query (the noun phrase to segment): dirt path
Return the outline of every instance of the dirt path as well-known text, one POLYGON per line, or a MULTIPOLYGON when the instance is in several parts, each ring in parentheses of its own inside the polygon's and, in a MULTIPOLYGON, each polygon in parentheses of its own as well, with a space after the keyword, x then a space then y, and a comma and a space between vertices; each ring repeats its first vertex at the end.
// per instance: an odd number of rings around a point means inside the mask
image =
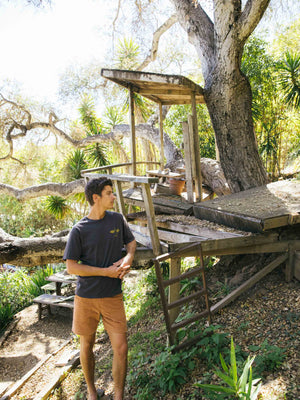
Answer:
POLYGON ((0 394, 7 388, 23 376, 48 354, 53 352, 71 337, 72 311, 68 309, 56 308, 53 311, 53 315, 49 316, 46 314, 39 322, 37 311, 38 306, 35 304, 28 307, 17 314, 15 318, 21 318, 11 333, 3 343, 0 349, 0 394))

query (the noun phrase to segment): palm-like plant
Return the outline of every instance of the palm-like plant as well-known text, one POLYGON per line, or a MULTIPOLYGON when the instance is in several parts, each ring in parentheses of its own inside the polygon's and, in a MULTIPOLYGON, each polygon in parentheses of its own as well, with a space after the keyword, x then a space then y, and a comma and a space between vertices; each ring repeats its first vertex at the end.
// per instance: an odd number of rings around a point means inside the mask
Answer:
POLYGON ((224 385, 214 385, 197 383, 195 386, 202 388, 208 391, 220 393, 225 393, 232 396, 233 398, 243 400, 257 400, 258 395, 261 384, 259 383, 260 379, 253 379, 252 371, 252 367, 255 357, 248 357, 244 365, 242 373, 239 378, 238 375, 236 356, 233 338, 231 338, 230 365, 227 365, 220 353, 221 364, 223 371, 217 369, 215 372, 218 377, 224 382, 224 385))
POLYGON ((88 95, 83 95, 79 109, 80 116, 80 120, 82 124, 86 129, 86 132, 88 136, 94 135, 100 133, 103 129, 103 127, 101 119, 97 118, 95 109, 95 105, 92 97, 88 95))
POLYGON ((46 200, 46 208, 55 218, 59 219, 63 219, 70 212, 70 208, 67 203, 66 199, 63 198, 59 196, 49 196, 46 200))
POLYGON ((105 124, 105 126, 109 128, 110 129, 117 125, 125 122, 125 116, 123 110, 121 110, 116 106, 111 106, 106 108, 104 120, 105 124))
POLYGON ((284 94, 284 99, 287 104, 295 108, 300 108, 300 54, 291 54, 290 52, 286 52, 285 57, 280 64, 278 68, 280 74, 278 79, 284 94))
MULTIPOLYGON (((96 115, 95 105, 93 100, 91 96, 85 95, 82 99, 81 105, 79 109, 81 118, 80 117, 80 121, 86 129, 87 135, 96 135, 103 132, 103 126, 102 122, 96 115)), ((87 147, 82 154, 82 158, 87 157, 87 160, 92 167, 96 167, 106 165, 110 162, 107 157, 107 147, 98 143, 87 147)))
POLYGON ((120 39, 117 47, 116 60, 116 67, 122 69, 132 70, 136 69, 139 63, 138 61, 139 51, 139 46, 136 44, 134 42, 131 38, 125 38, 121 40, 120 39))
POLYGON ((86 161, 85 160, 85 155, 83 151, 81 150, 75 150, 69 157, 67 160, 67 167, 66 165, 67 177, 68 181, 76 180, 81 178, 81 172, 82 170, 87 168, 88 166, 86 161))

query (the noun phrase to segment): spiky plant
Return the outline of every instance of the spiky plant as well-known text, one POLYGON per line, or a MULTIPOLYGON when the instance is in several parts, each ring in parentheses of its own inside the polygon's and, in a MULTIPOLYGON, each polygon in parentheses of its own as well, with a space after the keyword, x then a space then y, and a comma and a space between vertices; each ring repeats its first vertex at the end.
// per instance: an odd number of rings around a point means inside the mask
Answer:
POLYGON ((284 94, 284 99, 287 104, 295 108, 300 108, 300 54, 291 54, 290 52, 286 52, 285 57, 280 64, 278 68, 280 74, 278 79, 284 94))

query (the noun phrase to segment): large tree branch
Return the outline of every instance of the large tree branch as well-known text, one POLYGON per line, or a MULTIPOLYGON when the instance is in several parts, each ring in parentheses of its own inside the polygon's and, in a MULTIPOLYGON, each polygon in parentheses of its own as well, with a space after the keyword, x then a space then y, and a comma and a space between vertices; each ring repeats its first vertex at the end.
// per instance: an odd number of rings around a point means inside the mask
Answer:
MULTIPOLYGON (((0 228, 0 264, 8 263, 22 267, 30 267, 43 265, 51 263, 55 263, 62 262, 63 255, 70 229, 55 234, 37 238, 20 238, 8 234, 0 228)), ((136 252, 132 268, 140 268, 143 266, 147 266, 154 256, 152 251, 153 250, 139 247, 136 252)))
POLYGON ((244 44, 245 42, 254 30, 258 24, 266 10, 271 0, 248 0, 242 13, 238 21, 237 25, 237 29, 239 33, 239 38, 241 43, 244 44))
POLYGON ((145 69, 151 62, 155 61, 155 60, 157 56, 158 48, 160 37, 178 21, 177 15, 174 14, 166 21, 154 32, 153 37, 152 46, 147 57, 145 59, 136 70, 141 71, 145 69))
POLYGON ((174 5, 178 16, 178 20, 183 29, 187 32, 189 40, 195 47, 200 58, 204 77, 206 77, 210 68, 214 63, 215 56, 214 39, 214 24, 204 10, 198 3, 197 7, 191 0, 170 0, 174 5))
POLYGON ((24 189, 19 189, 12 186, 0 183, 0 193, 2 194, 9 195, 14 197, 18 200, 27 200, 38 197, 44 196, 55 195, 63 197, 67 197, 74 194, 81 193, 84 191, 84 178, 78 180, 66 183, 47 183, 39 185, 32 186, 24 189))

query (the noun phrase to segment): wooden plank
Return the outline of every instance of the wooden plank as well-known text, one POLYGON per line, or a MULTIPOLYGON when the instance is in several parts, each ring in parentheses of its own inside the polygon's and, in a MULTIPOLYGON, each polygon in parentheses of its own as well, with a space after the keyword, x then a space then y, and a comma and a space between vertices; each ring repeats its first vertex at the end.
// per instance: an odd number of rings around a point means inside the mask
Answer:
POLYGON ((74 297, 75 296, 67 296, 69 297, 63 296, 59 296, 48 294, 43 294, 33 299, 33 302, 48 305, 58 306, 63 307, 70 308, 74 308, 74 302, 72 301, 68 301, 68 299, 70 299, 74 297))
MULTIPOLYGON (((251 247, 266 244, 266 245, 271 244, 278 245, 279 233, 270 233, 263 235, 254 235, 243 237, 232 238, 226 239, 210 240, 202 242, 202 248, 204 256, 209 255, 215 255, 221 253, 228 250, 232 252, 232 254, 238 254, 235 250, 242 250, 246 248, 249 250, 251 247)), ((158 257, 159 260, 162 261, 171 257, 183 257, 196 256, 198 253, 197 244, 189 244, 183 248, 179 248, 166 254, 164 254, 158 257)), ((169 245, 171 248, 176 246, 169 245)), ((283 245, 286 246, 286 243, 283 245)))
POLYGON ((201 311, 203 312, 198 313, 191 317, 174 324, 171 325, 171 331, 177 331, 178 329, 183 327, 189 324, 209 315, 209 311, 207 310, 201 311))
POLYGON ((208 228, 195 225, 186 225, 170 221, 160 221, 156 221, 158 227, 167 229, 178 232, 187 233, 191 235, 201 236, 206 239, 221 239, 228 238, 243 237, 243 235, 241 234, 223 231, 219 230, 215 230, 208 228))
MULTIPOLYGON (((127 167, 131 165, 131 162, 123 162, 125 163, 121 163, 111 164, 107 165, 93 168, 85 169, 81 171, 82 174, 100 171, 107 170, 109 170, 109 174, 113 173, 112 172, 112 169, 126 166, 127 167)), ((136 164, 155 164, 159 165, 159 162, 155 161, 137 161, 136 164)))
MULTIPOLYGON (((165 231, 158 229, 157 231, 160 240, 177 243, 188 242, 190 242, 206 240, 206 239, 207 238, 194 235, 182 234, 181 233, 165 231)), ((149 236, 150 232, 148 227, 141 226, 139 225, 129 224, 130 229, 143 234, 149 236)))
POLYGON ((203 95, 203 88, 199 85, 184 76, 178 75, 162 74, 139 71, 133 71, 113 69, 107 69, 105 68, 101 70, 101 76, 114 81, 120 84, 125 84, 123 83, 131 84, 133 83, 137 88, 141 89, 141 85, 146 83, 151 85, 153 92, 157 89, 160 91, 164 84, 167 89, 174 89, 182 87, 184 89, 190 89, 194 91, 198 94, 203 95))
MULTIPOLYGON (((191 215, 193 209, 192 205, 184 201, 179 196, 153 195, 152 200, 154 207, 157 212, 171 214, 176 214, 191 215)), ((135 205, 144 208, 143 199, 141 192, 138 188, 132 188, 124 191, 123 190, 123 194, 125 203, 135 205)), ((159 179, 157 178, 148 178, 151 179, 159 179)))
POLYGON ((286 282, 290 282, 292 279, 294 275, 294 268, 295 262, 294 264, 295 251, 291 245, 292 244, 289 244, 288 249, 288 257, 286 263, 285 274, 285 278, 286 282))
MULTIPOLYGON (((187 303, 201 296, 205 293, 205 290, 203 289, 200 290, 190 295, 179 299, 173 302, 168 304, 168 308, 169 310, 175 307, 177 307, 187 303)), ((169 287, 172 288, 172 287, 173 286, 169 287)))
MULTIPOLYGON (((165 280, 163 282, 163 286, 165 287, 176 284, 178 282, 179 282, 184 279, 193 277, 203 270, 202 266, 197 268, 193 269, 186 272, 171 279, 165 280)), ((158 261, 159 257, 157 257, 157 259, 158 261)))
POLYGON ((80 355, 80 351, 76 349, 67 349, 56 362, 55 365, 57 367, 61 367, 65 366, 71 362, 80 355))
MULTIPOLYGON (((293 241, 283 241, 271 243, 259 244, 246 246, 234 247, 222 247, 217 244, 220 240, 216 241, 207 241, 200 242, 203 248, 203 256, 210 256, 214 255, 216 256, 227 255, 250 254, 271 253, 275 253, 288 251, 288 247, 293 241), (214 243, 215 247, 212 246, 214 243)), ((197 251, 191 247, 195 246, 188 243, 184 243, 180 244, 170 243, 168 247, 169 254, 176 252, 183 252, 182 256, 187 257, 196 256, 197 251), (187 245, 189 247, 187 250, 187 245)), ((294 241, 293 247, 294 245, 296 250, 300 250, 300 241, 294 241)))
POLYGON ((130 126, 131 138, 130 142, 131 156, 131 160, 132 164, 131 169, 131 173, 132 175, 136 175, 136 145, 135 124, 134 103, 134 93, 131 85, 129 88, 129 114, 130 126))
MULTIPOLYGON (((172 259, 170 260, 169 273, 169 279, 171 280, 179 275, 181 275, 181 259, 172 259)), ((177 282, 169 287, 168 300, 169 303, 172 303, 179 299, 180 295, 180 282, 177 282)), ((175 321, 179 314, 180 309, 178 305, 170 310, 169 311, 169 315, 171 325, 174 321, 175 321)))
POLYGON ((294 269, 293 267, 294 273, 294 277, 298 280, 300 281, 300 253, 298 250, 296 253, 295 251, 293 262, 294 260, 294 269))
POLYGON ((120 181, 115 181, 115 186, 117 198, 119 212, 123 214, 124 217, 126 217, 126 211, 125 206, 122 189, 122 185, 120 181))
POLYGON ((52 391, 65 379, 67 375, 74 367, 78 365, 80 361, 79 357, 77 357, 72 363, 68 364, 64 367, 59 368, 57 372, 54 372, 53 377, 49 383, 32 399, 34 400, 47 400, 52 391))
POLYGON ((7 400, 11 398, 14 394, 18 392, 18 391, 30 378, 44 363, 48 361, 49 358, 51 358, 52 354, 48 354, 40 361, 30 370, 20 379, 2 396, 0 400, 7 400))
POLYGON ((262 228, 264 231, 288 225, 289 223, 290 216, 288 215, 284 215, 282 216, 269 218, 262 220, 262 228))
POLYGON ((152 177, 141 176, 137 176, 122 174, 105 174, 89 173, 85 173, 84 176, 91 179, 96 178, 102 177, 104 176, 113 181, 127 182, 142 183, 147 183, 151 184, 158 183, 158 178, 152 177))
POLYGON ((160 167, 162 171, 164 167, 164 146, 163 127, 163 120, 162 105, 160 101, 159 103, 159 121, 160 139, 160 167))
POLYGON ((192 119, 192 126, 193 138, 194 148, 193 150, 195 154, 195 166, 196 168, 195 173, 196 171, 195 181, 196 199, 199 199, 199 201, 202 201, 202 181, 200 153, 199 139, 198 126, 197 116, 196 103, 195 92, 192 92, 191 97, 192 119))
POLYGON ((153 208, 152 198, 150 190, 149 184, 144 184, 143 182, 142 186, 142 190, 145 210, 147 215, 148 226, 149 228, 152 244, 153 252, 156 256, 160 254, 161 254, 161 247, 156 225, 154 207, 153 208))
POLYGON ((243 230, 247 232, 259 233, 263 232, 263 227, 261 219, 235 214, 221 210, 214 209, 209 207, 205 205, 203 206, 198 204, 194 204, 193 209, 193 213, 197 218, 206 220, 238 229, 243 230))
POLYGON ((171 330, 171 325, 169 317, 169 312, 167 306, 167 300, 164 286, 163 285, 163 277, 162 275, 160 263, 155 259, 154 258, 154 263, 155 267, 158 286, 159 291, 165 320, 167 330, 170 343, 172 346, 174 343, 174 336, 171 330))
POLYGON ((241 285, 236 289, 229 294, 216 304, 211 307, 211 313, 214 313, 224 307, 237 298, 240 294, 244 292, 273 270, 274 269, 287 260, 288 256, 289 255, 285 254, 280 256, 274 260, 260 271, 241 285))
POLYGON ((192 153, 190 140, 189 129, 187 122, 182 122, 184 149, 185 168, 187 195, 187 199, 189 203, 193 203, 194 201, 193 179, 193 172, 192 153))

